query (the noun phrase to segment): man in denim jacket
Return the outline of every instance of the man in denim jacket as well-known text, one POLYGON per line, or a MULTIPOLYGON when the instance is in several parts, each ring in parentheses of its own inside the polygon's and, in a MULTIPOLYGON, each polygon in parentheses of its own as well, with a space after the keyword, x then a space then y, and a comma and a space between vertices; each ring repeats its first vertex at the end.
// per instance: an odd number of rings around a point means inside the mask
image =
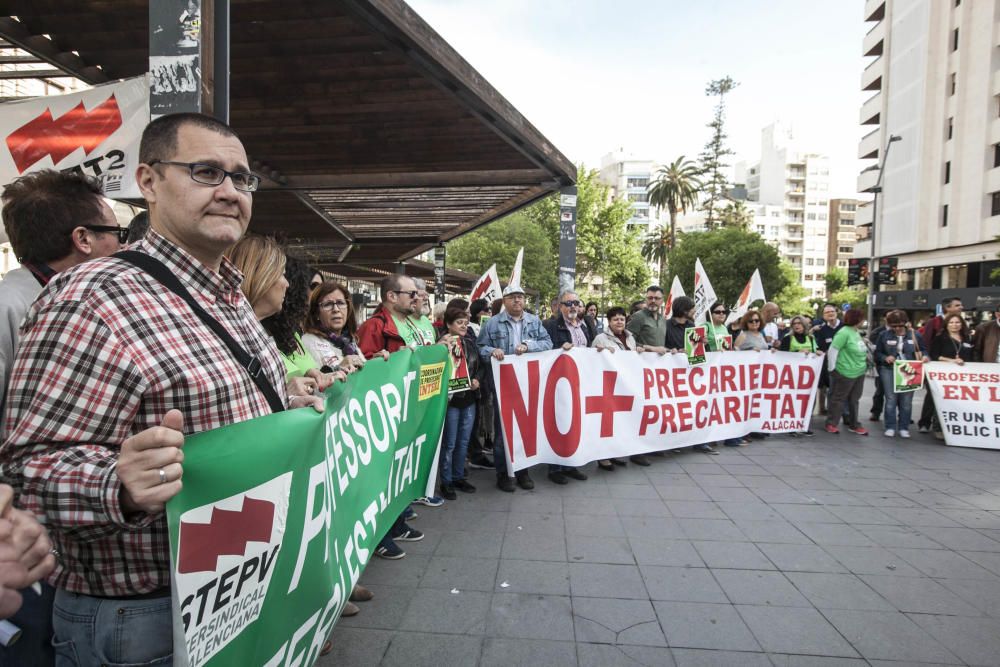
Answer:
MULTIPOLYGON (((520 354, 546 351, 552 349, 551 339, 538 317, 525 311, 525 293, 519 285, 511 284, 506 287, 503 293, 504 310, 498 315, 489 319, 482 327, 477 342, 481 358, 489 365, 491 357, 501 360, 508 354, 520 354)), ((507 474, 505 446, 501 423, 501 415, 497 402, 497 391, 494 390, 495 414, 494 459, 497 475, 497 487, 506 492, 514 492, 514 482, 507 474)), ((526 469, 516 474, 517 484, 527 491, 535 487, 526 469)))

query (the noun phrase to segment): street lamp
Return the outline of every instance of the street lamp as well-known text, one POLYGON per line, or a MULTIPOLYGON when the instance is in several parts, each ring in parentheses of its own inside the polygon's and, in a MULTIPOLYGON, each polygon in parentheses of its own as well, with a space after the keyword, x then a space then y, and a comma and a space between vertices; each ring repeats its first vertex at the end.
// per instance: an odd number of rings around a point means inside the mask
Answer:
POLYGON ((892 143, 901 140, 900 135, 890 135, 882 155, 882 161, 878 168, 878 174, 876 183, 872 191, 874 195, 872 209, 872 220, 870 238, 871 242, 868 283, 869 288, 867 318, 869 336, 875 327, 874 314, 875 296, 878 288, 877 279, 876 235, 878 194, 882 191, 881 184, 884 170, 892 143))

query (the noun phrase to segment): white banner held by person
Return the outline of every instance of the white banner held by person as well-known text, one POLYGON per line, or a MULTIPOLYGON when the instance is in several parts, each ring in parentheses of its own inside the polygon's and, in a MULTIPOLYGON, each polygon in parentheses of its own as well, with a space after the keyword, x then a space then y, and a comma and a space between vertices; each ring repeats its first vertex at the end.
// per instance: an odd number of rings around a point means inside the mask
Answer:
POLYGON ((696 258, 694 290, 695 310, 695 315, 694 320, 695 324, 701 324, 706 321, 708 311, 712 305, 716 302, 717 297, 701 262, 700 258, 696 258))
POLYGON ((475 284, 470 294, 470 302, 480 298, 485 298, 490 305, 497 299, 502 298, 502 291, 499 279, 497 275, 496 264, 493 264, 475 284))
POLYGON ((1000 365, 988 363, 967 363, 961 366, 945 362, 925 362, 924 367, 924 376, 933 396, 934 404, 945 438, 946 445, 1000 450, 1000 365))
POLYGON ((524 248, 521 247, 516 258, 508 283, 508 285, 522 285, 522 269, 524 252, 524 248))
POLYGON ((750 279, 742 291, 735 306, 726 320, 727 325, 743 317, 748 311, 753 303, 759 300, 765 303, 766 299, 759 270, 756 268, 750 279))
POLYGON ((686 296, 678 276, 675 275, 673 279, 671 287, 667 295, 664 305, 664 316, 670 319, 673 301, 679 296, 686 296))
POLYGON ((808 430, 823 356, 781 352, 709 352, 705 363, 690 367, 684 354, 613 353, 581 348, 519 356, 506 356, 503 362, 491 361, 510 473, 541 463, 580 465, 596 460, 688 446, 743 436, 751 432, 779 433, 808 430))
POLYGON ((0 185, 6 185, 23 174, 43 169, 74 170, 99 179, 105 195, 111 198, 141 198, 135 179, 141 133, 149 121, 149 92, 147 75, 133 78, 65 95, 41 97, 2 104, 0 116, 0 134, 3 138, 3 145, 0 149, 0 185))

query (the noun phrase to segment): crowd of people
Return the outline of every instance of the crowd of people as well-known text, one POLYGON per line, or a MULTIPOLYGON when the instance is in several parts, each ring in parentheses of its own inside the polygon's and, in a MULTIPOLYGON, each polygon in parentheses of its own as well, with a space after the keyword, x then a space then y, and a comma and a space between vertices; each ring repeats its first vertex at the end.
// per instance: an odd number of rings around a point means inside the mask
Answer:
MULTIPOLYGON (((529 469, 509 476, 490 360, 551 350, 591 347, 604 353, 684 353, 685 330, 693 325, 695 302, 679 296, 664 313, 664 291, 653 285, 630 310, 615 306, 603 313, 568 289, 558 294, 545 321, 528 309, 524 288, 511 283, 495 303, 454 299, 432 310, 424 281, 397 273, 381 281, 379 304, 367 319, 357 310, 364 300, 287 253, 278 240, 246 233, 259 178, 252 173, 241 141, 228 126, 199 114, 175 114, 152 121, 142 135, 137 180, 149 210, 126 231, 119 227, 97 184, 79 174, 42 171, 22 177, 2 191, 4 225, 21 265, 0 283, 0 414, 3 418, 0 477, 0 613, 24 630, 24 640, 0 654, 14 664, 167 664, 172 653, 169 551, 164 506, 183 484, 185 436, 287 409, 324 409, 319 394, 376 359, 423 345, 445 345, 468 379, 448 400, 437 472, 440 494, 418 499, 414 504, 435 507, 476 491, 469 469, 493 470, 501 492, 535 488, 529 469)), ((878 418, 884 416, 886 435, 908 437, 913 394, 895 394, 890 370, 895 360, 998 361, 1000 316, 971 334, 961 316, 962 302, 948 299, 943 313, 917 330, 903 311, 893 310, 866 341, 858 330, 863 314, 826 304, 820 321, 794 316, 781 336, 779 306, 770 302, 727 325, 730 310, 721 302, 711 305, 706 325, 708 350, 773 351, 825 355, 820 406, 830 434, 843 418, 849 431, 865 436, 858 406, 870 356, 878 372, 878 418)), ((425 537, 411 522, 419 516, 412 505, 396 518, 374 554, 389 561, 406 557, 402 545, 425 537)), ((545 476, 555 485, 584 482, 589 476, 577 467, 549 464, 545 476)), ((661 451, 596 462, 599 470, 610 472, 629 463, 647 468, 661 451)), ((343 614, 356 614, 373 593, 358 584, 343 614)), ((919 430, 935 427, 929 396, 919 430)), ((720 444, 739 448, 766 434, 752 434, 720 444)), ((714 442, 693 449, 718 455, 714 442)))

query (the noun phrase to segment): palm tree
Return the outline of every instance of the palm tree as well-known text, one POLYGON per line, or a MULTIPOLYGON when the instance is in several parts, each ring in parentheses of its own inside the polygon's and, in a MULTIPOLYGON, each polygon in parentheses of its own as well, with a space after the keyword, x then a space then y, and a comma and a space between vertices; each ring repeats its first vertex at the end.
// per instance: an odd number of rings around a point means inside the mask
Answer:
POLYGON ((658 265, 659 282, 663 283, 665 276, 665 266, 667 257, 670 250, 670 237, 668 227, 661 225, 650 231, 644 236, 641 251, 642 256, 649 262, 656 262, 658 265))
POLYGON ((676 241, 676 220, 678 211, 685 213, 689 207, 693 208, 697 203, 697 197, 702 185, 700 178, 701 170, 695 163, 687 159, 682 155, 669 165, 658 169, 656 177, 648 187, 649 203, 653 206, 667 209, 670 220, 669 248, 673 248, 676 241))
POLYGON ((719 215, 719 221, 723 227, 734 227, 746 230, 753 221, 753 212, 747 208, 743 200, 731 200, 721 211, 719 215))

